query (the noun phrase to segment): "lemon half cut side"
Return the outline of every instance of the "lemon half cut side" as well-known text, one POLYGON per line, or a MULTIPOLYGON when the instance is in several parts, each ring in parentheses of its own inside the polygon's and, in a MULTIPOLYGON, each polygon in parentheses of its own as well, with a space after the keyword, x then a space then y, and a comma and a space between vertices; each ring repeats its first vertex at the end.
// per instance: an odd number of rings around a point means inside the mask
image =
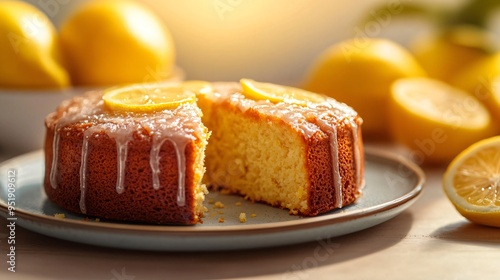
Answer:
POLYGON ((445 173, 443 179, 443 188, 445 193, 460 214, 471 221, 480 224, 489 226, 500 227, 500 136, 496 136, 478 142, 472 145, 457 156, 451 163, 445 173))
POLYGON ((418 151, 425 156, 425 163, 448 163, 463 150, 479 140, 494 136, 496 131, 491 115, 481 102, 474 97, 441 81, 429 78, 406 78, 397 80, 391 87, 391 96, 388 106, 388 111, 390 130, 393 139, 414 151, 418 151))
POLYGON ((326 101, 325 97, 315 93, 297 88, 269 83, 256 82, 256 81, 249 79, 241 79, 240 82, 243 89, 243 94, 247 97, 254 100, 268 100, 274 103, 283 102, 291 103, 304 106, 308 103, 320 103, 326 101))
POLYGON ((176 108, 182 104, 196 102, 196 95, 194 91, 189 88, 184 87, 182 84, 136 84, 121 87, 117 87, 106 90, 103 96, 104 103, 107 108, 113 111, 145 113, 154 112, 176 108))

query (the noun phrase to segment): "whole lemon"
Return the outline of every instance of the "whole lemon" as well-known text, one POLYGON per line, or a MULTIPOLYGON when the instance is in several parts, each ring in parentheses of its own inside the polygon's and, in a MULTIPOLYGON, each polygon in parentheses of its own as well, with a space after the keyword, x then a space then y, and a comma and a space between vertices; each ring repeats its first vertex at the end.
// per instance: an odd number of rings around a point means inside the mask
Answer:
POLYGON ((69 82, 68 74, 61 64, 61 58, 57 41, 57 35, 56 30, 48 18, 40 11, 32 5, 18 1, 0 1, 0 87, 7 88, 59 88, 68 86, 69 82))
POLYGON ((174 66, 175 53, 174 45, 169 31, 155 14, 145 6, 135 1, 102 0, 87 2, 79 8, 62 23, 60 30, 60 40, 72 80, 75 85, 94 86, 102 86, 131 83, 160 81, 170 76, 174 66))
POLYGON ((462 25, 437 32, 433 34, 420 37, 412 43, 411 49, 416 58, 430 77, 442 80, 448 82, 452 82, 456 77, 457 73, 469 67, 475 63, 489 56, 494 52, 495 44, 491 34, 484 30, 479 28, 467 25, 462 25))
POLYGON ((458 73, 452 84, 457 87, 462 89, 469 93, 481 101, 490 111, 495 118, 500 122, 500 115, 498 99, 498 84, 500 76, 500 53, 490 56, 479 61, 469 67, 458 73))
POLYGON ((351 39, 332 46, 319 56, 307 76, 303 87, 307 90, 327 95, 351 106, 360 114, 364 121, 363 126, 364 135, 368 138, 388 138, 388 120, 386 114, 388 100, 390 96, 390 87, 394 81, 401 78, 425 76, 425 72, 410 53, 400 45, 391 41, 383 39, 351 39))

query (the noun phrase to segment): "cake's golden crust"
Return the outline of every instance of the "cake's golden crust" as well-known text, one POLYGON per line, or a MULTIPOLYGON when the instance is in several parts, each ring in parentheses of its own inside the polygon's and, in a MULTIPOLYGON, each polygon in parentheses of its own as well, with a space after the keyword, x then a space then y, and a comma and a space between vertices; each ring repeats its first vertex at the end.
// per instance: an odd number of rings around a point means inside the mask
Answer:
MULTIPOLYGON (((335 194, 336 193, 334 180, 333 165, 333 158, 331 152, 331 142, 330 135, 320 130, 309 137, 308 137, 293 129, 289 123, 278 117, 274 116, 265 116, 251 108, 243 112, 241 109, 235 106, 229 100, 222 100, 217 103, 215 110, 240 113, 256 122, 261 123, 271 122, 275 125, 284 127, 290 134, 294 133, 299 134, 305 151, 306 165, 304 172, 308 173, 309 185, 306 191, 307 195, 307 210, 298 212, 292 209, 291 213, 303 216, 315 216, 339 208, 339 204, 336 199, 335 194)), ((363 143, 362 140, 361 130, 357 130, 357 147, 353 134, 353 128, 349 122, 339 122, 332 120, 331 125, 336 127, 338 148, 339 172, 341 177, 342 197, 341 207, 351 204, 361 195, 362 180, 358 180, 357 175, 355 157, 355 149, 357 149, 360 163, 359 168, 359 175, 362 179, 364 172, 363 143)), ((221 187, 231 192, 250 197, 235 188, 221 185, 215 187, 221 187)), ((265 203, 284 208, 279 202, 270 203, 269 201, 250 198, 252 200, 265 203)), ((355 116, 354 121, 357 126, 361 126, 362 120, 359 116, 355 116)), ((215 182, 206 182, 210 184, 215 182)))
MULTIPOLYGON (((161 224, 194 224, 198 222, 201 214, 195 212, 195 191, 196 185, 193 181, 194 176, 192 167, 196 158, 196 147, 201 140, 197 139, 188 144, 185 149, 186 169, 186 180, 185 185, 186 191, 185 206, 180 207, 177 203, 178 181, 178 172, 175 149, 170 141, 165 141, 160 152, 160 162, 161 172, 159 176, 161 187, 156 191, 152 186, 152 174, 149 157, 152 143, 151 137, 144 129, 134 132, 133 140, 128 143, 128 150, 124 191, 119 195, 116 190, 117 172, 117 153, 116 142, 104 133, 95 133, 89 141, 89 148, 87 170, 87 180, 85 196, 86 214, 92 216, 109 219, 161 224)), ((46 118, 45 163, 45 173, 44 188, 49 199, 58 205, 73 212, 81 213, 80 208, 80 171, 83 134, 87 126, 80 123, 71 124, 62 128, 60 134, 57 181, 57 188, 52 187, 50 181, 50 172, 53 156, 54 123, 57 119, 57 115, 46 118)))
MULTIPOLYGON (((311 184, 309 192, 308 204, 310 205, 309 211, 302 215, 313 216, 335 209, 337 202, 334 193, 335 193, 333 173, 331 172, 333 163, 330 148, 330 136, 318 133, 306 141, 308 149, 307 156, 308 172, 311 184)), ((358 149, 361 163, 360 166, 360 175, 362 175, 364 166, 361 133, 358 134, 358 147, 355 146, 354 139, 351 128, 344 124, 340 124, 337 128, 337 139, 339 155, 339 164, 342 188, 342 207, 353 203, 361 193, 361 187, 356 177, 356 165, 354 161, 355 155, 354 149, 358 149)), ((357 124, 360 125, 360 119, 357 117, 357 124)))

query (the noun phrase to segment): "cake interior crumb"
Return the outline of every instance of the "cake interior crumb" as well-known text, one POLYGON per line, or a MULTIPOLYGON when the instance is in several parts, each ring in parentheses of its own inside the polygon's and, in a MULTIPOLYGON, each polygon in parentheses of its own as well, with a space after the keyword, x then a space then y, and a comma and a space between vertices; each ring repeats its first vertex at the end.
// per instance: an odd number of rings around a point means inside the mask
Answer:
POLYGON ((63 213, 58 213, 54 214, 54 217, 60 219, 64 219, 65 218, 65 214, 63 213))

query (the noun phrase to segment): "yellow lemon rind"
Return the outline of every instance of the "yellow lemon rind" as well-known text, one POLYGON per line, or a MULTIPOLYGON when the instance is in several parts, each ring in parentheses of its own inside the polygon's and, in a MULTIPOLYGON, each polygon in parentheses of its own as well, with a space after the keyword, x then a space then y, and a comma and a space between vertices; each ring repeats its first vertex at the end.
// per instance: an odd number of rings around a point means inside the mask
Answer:
POLYGON ((462 197, 455 192, 453 181, 458 168, 468 159, 476 154, 480 151, 487 148, 496 147, 500 148, 500 136, 497 136, 479 141, 469 147, 456 156, 454 160, 449 165, 443 177, 442 184, 445 194, 460 214, 471 221, 480 224, 497 227, 500 227, 500 207, 490 206, 479 206, 470 204, 462 197))
POLYGON ((111 88, 105 91, 102 97, 105 105, 109 110, 123 112, 148 113, 174 109, 183 104, 196 102, 196 95, 194 91, 184 88, 181 84, 177 85, 133 85, 111 88), (145 104, 131 103, 126 102, 120 95, 126 96, 127 92, 147 91, 149 90, 159 90, 162 97, 171 98, 170 100, 156 103, 149 103, 145 104), (183 90, 182 96, 173 96, 169 90, 183 90))
POLYGON ((241 79, 240 82, 243 90, 243 94, 247 97, 251 99, 258 100, 268 100, 273 103, 277 103, 282 102, 291 103, 299 105, 306 105, 309 103, 320 103, 326 101, 325 97, 318 94, 301 89, 292 87, 285 86, 269 83, 265 83, 257 82, 253 80, 249 79, 241 79), (288 96, 284 95, 285 92, 291 94, 288 96))

